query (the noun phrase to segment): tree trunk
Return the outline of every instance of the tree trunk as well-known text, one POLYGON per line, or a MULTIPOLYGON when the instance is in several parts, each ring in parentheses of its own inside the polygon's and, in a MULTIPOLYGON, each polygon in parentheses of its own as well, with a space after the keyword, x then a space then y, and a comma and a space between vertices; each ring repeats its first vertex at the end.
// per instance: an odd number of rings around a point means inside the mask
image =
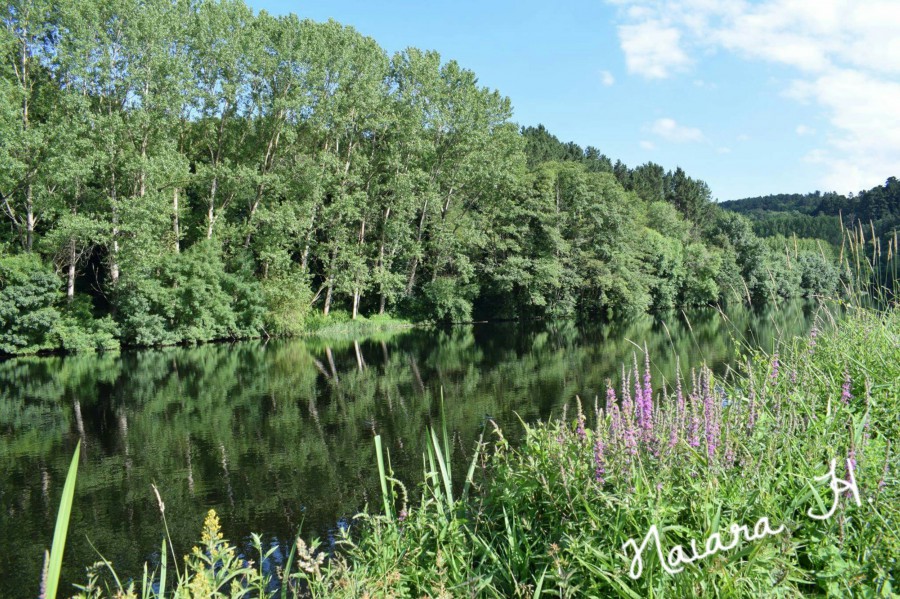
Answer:
POLYGON ((74 238, 70 240, 69 249, 67 283, 67 299, 70 303, 74 299, 74 295, 76 271, 76 243, 74 238))
POLYGON ((118 236, 119 232, 116 187, 116 183, 115 174, 113 173, 111 180, 112 220, 113 226, 112 234, 113 240, 113 253, 111 257, 110 270, 111 279, 114 286, 118 282, 120 274, 119 265, 117 260, 117 256, 119 251, 118 236))
MULTIPOLYGON (((385 209, 385 213, 382 225, 382 230, 379 249, 378 268, 381 270, 383 278, 384 270, 385 240, 385 232, 387 223, 390 215, 391 210, 390 206, 385 209)), ((384 314, 386 305, 386 296, 384 288, 384 284, 382 281, 382 286, 379 305, 379 314, 384 314)))
POLYGON ((34 234, 35 220, 33 202, 33 190, 32 185, 29 181, 26 190, 26 252, 30 253, 32 250, 34 239, 34 234))
POLYGON ((332 298, 333 282, 333 276, 329 275, 328 280, 325 300, 323 312, 324 317, 329 315, 332 298))
MULTIPOLYGON (((406 292, 407 296, 411 294, 415 283, 416 272, 419 260, 418 257, 414 257, 411 265, 406 292)), ((418 229, 417 238, 417 246, 420 246, 422 237, 427 210, 428 200, 426 199, 422 209, 422 213, 418 229)))
POLYGON ((207 217, 208 226, 207 227, 207 239, 211 239, 213 232, 213 228, 215 220, 215 200, 218 184, 217 176, 214 176, 211 186, 210 196, 207 217))
POLYGON ((327 288, 324 308, 323 313, 324 317, 329 315, 333 293, 334 277, 333 272, 337 249, 333 248, 330 255, 327 279, 327 288))
POLYGON ((174 244, 175 253, 180 253, 180 232, 179 209, 179 189, 176 187, 173 194, 173 222, 174 244))
POLYGON ((313 206, 312 214, 310 220, 310 225, 305 237, 304 249, 301 258, 301 268, 302 272, 306 272, 308 264, 308 258, 310 250, 311 240, 313 234, 315 230, 315 221, 319 206, 318 203, 313 206))

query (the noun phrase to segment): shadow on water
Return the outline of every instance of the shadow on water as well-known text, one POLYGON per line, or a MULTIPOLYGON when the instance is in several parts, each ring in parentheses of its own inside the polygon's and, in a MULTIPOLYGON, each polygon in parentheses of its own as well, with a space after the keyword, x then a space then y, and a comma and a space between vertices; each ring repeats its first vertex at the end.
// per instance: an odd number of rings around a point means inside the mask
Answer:
POLYGON ((123 352, 115 354, 21 358, 0 362, 0 532, 5 541, 0 562, 0 596, 37 592, 43 550, 49 544, 68 461, 79 438, 82 442, 82 458, 63 575, 66 582, 83 582, 83 568, 97 560, 86 537, 122 572, 137 576, 144 561, 156 562, 163 529, 151 482, 160 488, 176 550, 186 553, 198 539, 205 510, 216 508, 227 536, 249 551, 248 532, 261 532, 266 544, 290 537, 302 524, 304 536, 331 539, 363 505, 379 505, 377 473, 373 467, 373 435, 382 434, 399 478, 414 485, 420 479, 424 429, 439 413, 441 388, 446 399, 445 414, 457 458, 465 460, 488 418, 495 420, 514 441, 521 428, 517 418, 532 421, 556 415, 577 395, 592 405, 594 396, 604 394, 606 378, 617 380, 621 365, 647 344, 656 383, 674 379, 676 359, 685 368, 705 362, 717 371, 734 361, 740 346, 772 350, 778 338, 808 332, 819 308, 809 303, 787 303, 776 309, 731 308, 649 316, 619 324, 577 324, 572 322, 479 324, 442 330, 417 329, 361 340, 272 340, 123 352))

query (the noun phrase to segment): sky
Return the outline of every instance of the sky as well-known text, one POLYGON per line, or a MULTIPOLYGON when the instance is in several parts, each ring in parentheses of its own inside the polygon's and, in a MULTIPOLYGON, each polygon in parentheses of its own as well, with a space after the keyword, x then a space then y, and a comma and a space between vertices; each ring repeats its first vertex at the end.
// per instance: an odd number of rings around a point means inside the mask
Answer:
POLYGON ((548 1, 394 0, 248 0, 253 9, 323 21, 332 18, 376 40, 390 55, 411 46, 439 51, 444 60, 454 60, 475 72, 481 84, 511 98, 515 121, 521 125, 543 124, 562 141, 594 146, 608 156, 634 166, 651 161, 707 181, 716 199, 727 200, 773 193, 804 193, 814 191, 860 192, 900 174, 900 0, 592 0, 548 1))

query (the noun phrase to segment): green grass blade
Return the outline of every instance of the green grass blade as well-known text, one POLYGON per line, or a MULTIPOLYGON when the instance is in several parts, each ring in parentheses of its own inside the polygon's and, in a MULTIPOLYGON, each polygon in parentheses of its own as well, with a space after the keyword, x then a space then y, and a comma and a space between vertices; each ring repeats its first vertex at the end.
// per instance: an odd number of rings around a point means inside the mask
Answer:
POLYGON ((65 482, 56 521, 49 562, 46 587, 46 599, 56 599, 61 571, 63 555, 74 496, 81 442, 79 441, 76 447, 65 482))
POLYGON ((466 476, 462 493, 462 499, 464 500, 468 497, 468 493, 474 478, 474 473, 482 447, 484 431, 482 431, 475 449, 471 463, 466 476))
POLYGON ((167 560, 166 539, 163 538, 161 546, 161 554, 160 577, 159 588, 157 596, 158 599, 164 599, 165 595, 166 580, 167 574, 167 560))
POLYGON ((379 477, 382 493, 385 515, 389 518, 393 518, 388 492, 386 474, 382 450, 381 435, 375 435, 376 456, 379 473, 379 477))
POLYGON ((547 571, 549 568, 549 563, 544 569, 537 584, 533 597, 534 599, 538 599, 541 597, 543 590, 543 586, 547 571))
POLYGON ((431 437, 438 464, 446 493, 448 504, 452 505, 454 501, 452 491, 452 482, 450 475, 449 467, 442 452, 439 440, 433 428, 430 428, 431 437))
MULTIPOLYGON (((285 564, 282 580, 281 591, 281 599, 288 599, 288 590, 290 586, 290 574, 293 562, 295 556, 297 543, 295 541, 292 546, 285 564)), ((298 537, 300 536, 300 532, 298 530, 298 537)))
POLYGON ((444 459, 448 477, 452 475, 451 464, 451 446, 448 438, 447 423, 447 419, 445 415, 443 388, 441 388, 441 417, 442 433, 444 448, 444 459))
POLYGON ((142 599, 148 599, 150 590, 148 583, 148 567, 147 562, 144 562, 142 579, 141 592, 142 599))

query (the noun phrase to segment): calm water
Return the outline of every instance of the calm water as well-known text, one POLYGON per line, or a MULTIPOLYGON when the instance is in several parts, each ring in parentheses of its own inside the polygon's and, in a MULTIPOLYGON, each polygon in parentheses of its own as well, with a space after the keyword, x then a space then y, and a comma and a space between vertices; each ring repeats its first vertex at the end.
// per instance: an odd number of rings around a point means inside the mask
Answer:
POLYGON ((198 539, 205 510, 215 508, 220 514, 226 537, 243 546, 252 530, 264 534, 267 543, 289 538, 302 524, 304 535, 328 539, 367 503, 379 503, 372 436, 382 434, 399 478, 412 487, 421 479, 421 453, 424 428, 438 416, 441 387, 456 459, 463 464, 488 417, 495 419, 512 439, 521 428, 516 413, 527 422, 557 414, 577 395, 592 402, 641 344, 649 345, 656 384, 673 377, 677 356, 683 366, 706 362, 719 371, 735 357, 736 342, 769 350, 780 336, 807 332, 817 311, 813 305, 794 303, 758 312, 741 307, 726 311, 727 318, 713 310, 641 318, 623 325, 579 325, 568 323, 472 325, 442 331, 417 329, 381 337, 333 342, 286 340, 123 352, 117 354, 15 359, 0 364, 0 597, 36 596, 43 551, 51 542, 55 516, 68 464, 78 439, 82 441, 82 456, 63 575, 66 583, 84 582, 83 567, 98 560, 87 539, 124 573, 137 577, 145 560, 156 564, 164 527, 150 485, 155 482, 162 494, 176 550, 185 554, 198 539))

